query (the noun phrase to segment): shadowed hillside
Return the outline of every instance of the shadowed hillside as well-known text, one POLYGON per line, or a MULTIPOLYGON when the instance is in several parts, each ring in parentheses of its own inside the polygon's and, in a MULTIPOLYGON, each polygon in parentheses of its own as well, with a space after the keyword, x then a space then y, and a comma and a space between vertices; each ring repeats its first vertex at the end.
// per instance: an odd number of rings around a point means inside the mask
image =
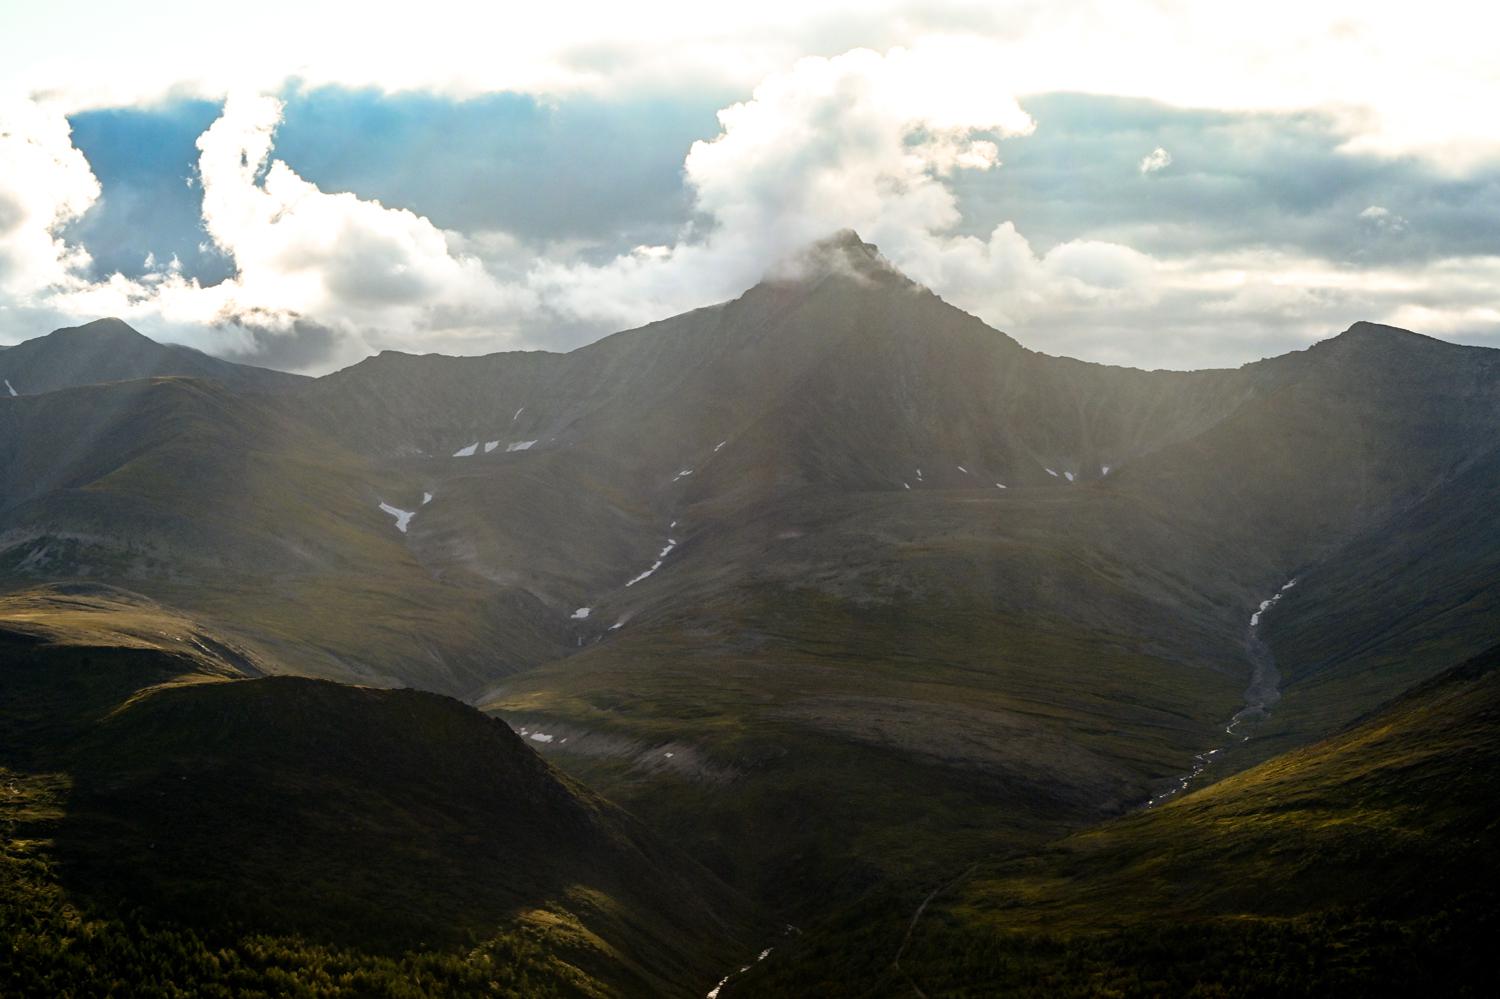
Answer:
POLYGON ((1498 824, 1493 806, 1500 753, 1500 648, 1443 673, 1330 739, 1290 753, 1163 806, 1076 834, 1034 854, 980 861, 935 890, 922 910, 888 897, 871 901, 775 965, 758 968, 723 991, 723 996, 838 995, 1021 995, 1486 995, 1500 982, 1486 946, 1496 930, 1498 824))
POLYGON ((256 987, 280 992, 271 968, 303 986, 343 995, 363 990, 319 985, 329 967, 345 966, 389 987, 425 962, 440 973, 427 992, 485 989, 497 994, 698 994, 720 967, 746 948, 746 904, 628 816, 551 771, 509 728, 445 697, 411 691, 384 691, 288 677, 247 678, 250 661, 174 614, 115 590, 72 588, 11 596, 0 607, 0 662, 7 797, 4 918, 16 954, 7 973, 21 994, 50 982, 54 991, 86 990, 101 979, 167 976, 178 989, 256 987), (127 956, 97 945, 127 934, 138 939, 127 956), (223 966, 194 948, 228 948, 223 966))
MULTIPOLYGON (((778 919, 839 936, 841 914, 901 909, 983 858, 1028 854, 1326 738, 1393 697, 1493 645, 1500 548, 1490 509, 1500 474, 1500 354, 1362 322, 1312 347, 1231 370, 1146 372, 1036 354, 904 277, 852 232, 824 241, 736 299, 615 335, 566 354, 527 352, 465 358, 387 353, 270 395, 216 375, 88 384, 0 399, 0 590, 83 580, 139 591, 273 678, 151 694, 116 714, 117 698, 69 744, 72 780, 154 794, 127 769, 131 758, 231 771, 216 725, 266 758, 399 761, 376 733, 400 730, 404 754, 451 775, 466 799, 481 778, 443 756, 451 701, 306 684, 285 674, 451 694, 512 725, 548 763, 606 797, 778 919), (206 736, 197 748, 154 740, 165 729, 206 736), (352 743, 318 741, 349 712, 352 743), (295 732, 264 742, 284 718, 302 718, 295 732)), ((427 913, 396 885, 357 904, 410 912, 409 934, 471 909, 489 926, 506 895, 458 866, 432 879, 457 901, 447 916, 427 913)), ((296 783, 254 786, 269 811, 300 809, 296 783)), ((500 818, 451 801, 465 835, 500 818)), ((299 903, 334 940, 346 915, 299 903)), ((514 746, 475 730, 474 743, 503 761, 514 746)), ((257 857, 257 843, 232 838, 232 858, 257 857)), ((81 846, 69 862, 85 870, 100 859, 81 846)), ((443 838, 418 824, 402 842, 443 838)))

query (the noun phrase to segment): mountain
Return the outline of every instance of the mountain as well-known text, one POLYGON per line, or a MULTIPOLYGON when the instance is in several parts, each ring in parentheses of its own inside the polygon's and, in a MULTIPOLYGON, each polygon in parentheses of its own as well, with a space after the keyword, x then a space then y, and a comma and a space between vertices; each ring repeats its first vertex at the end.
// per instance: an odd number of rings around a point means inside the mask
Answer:
POLYGON ((38 394, 76 386, 170 375, 213 379, 240 387, 268 391, 284 389, 303 381, 301 376, 225 361, 185 346, 157 344, 118 319, 108 317, 77 327, 64 328, 0 351, 0 398, 38 394))
POLYGON ((1493 807, 1500 748, 1500 646, 1427 680, 1338 733, 1160 807, 1078 833, 1031 854, 980 860, 934 890, 914 917, 915 903, 893 911, 871 904, 846 917, 838 933, 859 933, 859 943, 791 944, 781 963, 755 968, 723 991, 724 996, 829 995, 950 995, 1083 996, 1100 994, 1329 995, 1489 995, 1500 981, 1484 945, 1495 932, 1500 838, 1493 807))
POLYGON ((0 402, 0 585, 13 590, 82 579, 124 587, 189 617, 271 673, 450 694, 506 721, 556 768, 617 804, 761 907, 841 947, 837 919, 877 899, 918 898, 982 858, 1030 854, 1174 796, 1185 802, 1252 768, 1313 744, 1493 643, 1500 546, 1489 511, 1500 476, 1500 354, 1362 322, 1310 348, 1228 370, 1145 372, 1032 352, 899 274, 871 245, 846 232, 824 242, 734 300, 615 335, 569 353, 521 352, 470 358, 385 354, 271 395, 193 376, 86 385, 0 402))
POLYGON ((12 400, 0 410, 0 567, 19 580, 84 578, 111 581, 206 614, 295 673, 395 686, 405 683, 459 694, 504 671, 505 660, 553 656, 566 647, 562 627, 550 637, 532 598, 436 577, 411 553, 380 504, 388 500, 416 508, 417 483, 379 468, 341 447, 316 424, 290 416, 283 397, 241 392, 217 381, 165 378, 75 388, 12 400))
POLYGON ((101 978, 159 977, 179 990, 327 988, 330 974, 355 981, 334 994, 363 994, 415 975, 459 992, 481 987, 505 995, 698 995, 750 944, 746 904, 679 851, 549 767, 504 725, 448 698, 409 690, 378 690, 265 674, 266 665, 186 619, 138 596, 98 586, 66 586, 13 594, 0 601, 0 641, 7 838, 0 926, 26 928, 7 965, 8 993, 88 991, 101 978))

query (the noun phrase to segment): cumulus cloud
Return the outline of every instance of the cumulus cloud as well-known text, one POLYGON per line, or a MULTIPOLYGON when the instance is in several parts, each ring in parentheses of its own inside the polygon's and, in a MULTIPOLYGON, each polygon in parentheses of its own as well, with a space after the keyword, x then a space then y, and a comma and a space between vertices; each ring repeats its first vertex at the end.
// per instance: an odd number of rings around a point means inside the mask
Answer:
POLYGON ((1407 220, 1401 216, 1380 205, 1370 205, 1361 211, 1357 217, 1375 229, 1393 233, 1403 232, 1407 226, 1407 220))
POLYGON ((82 154, 73 146, 67 119, 29 100, 0 101, 0 290, 23 303, 51 288, 79 283, 78 273, 90 263, 83 248, 68 243, 61 234, 65 226, 81 218, 100 196, 99 184, 82 154))
POLYGON ((556 265, 537 271, 533 282, 554 310, 595 318, 640 321, 736 292, 809 243, 839 229, 854 228, 895 255, 952 228, 961 218, 947 177, 960 170, 991 170, 1000 164, 995 138, 1028 134, 1035 125, 1010 94, 1002 67, 985 47, 967 43, 937 43, 885 53, 857 49, 833 58, 806 58, 760 82, 749 99, 719 111, 720 135, 692 144, 683 167, 696 207, 709 224, 706 234, 690 230, 672 246, 641 247, 602 266, 556 265))
POLYGON ((1172 158, 1170 154, 1165 148, 1158 146, 1141 160, 1138 168, 1140 173, 1149 174, 1161 171, 1172 163, 1172 158))
MULTIPOLYGON (((1166 366, 1230 363, 1301 344, 1361 319, 1422 322, 1433 331, 1480 338, 1498 332, 1489 298, 1500 256, 1433 259, 1402 267, 1344 263, 1262 246, 1230 253, 1218 247, 1142 252, 1139 226, 1045 235, 1007 219, 1020 208, 1000 202, 982 226, 964 217, 956 191, 968 179, 1004 170, 1001 151, 1018 164, 1048 125, 1044 101, 1036 121, 1019 105, 1004 52, 987 43, 947 39, 881 53, 866 49, 792 62, 719 113, 719 134, 688 149, 681 173, 694 218, 671 238, 602 260, 598 246, 533 242, 502 231, 449 232, 413 211, 315 185, 274 154, 284 106, 266 96, 235 96, 199 138, 197 179, 208 249, 230 264, 230 277, 215 283, 196 280, 171 260, 132 279, 118 273, 90 284, 78 275, 87 255, 60 236, 98 197, 98 188, 60 121, 28 129, 46 154, 27 153, 49 180, 0 185, 0 253, 29 261, 24 282, 37 308, 82 318, 113 314, 139 320, 145 332, 268 363, 319 371, 379 347, 476 352, 510 346, 561 346, 734 296, 817 239, 843 227, 857 230, 911 277, 1032 346, 1098 360, 1166 366), (11 234, 25 231, 26 253, 10 254, 11 234)), ((1336 225, 1353 236, 1366 227, 1400 232, 1406 221, 1382 205, 1359 206, 1389 189, 1373 185, 1338 202, 1336 225)), ((1180 148, 1187 139, 1144 125, 1102 162, 1104 192, 1153 140, 1180 148)), ((1161 146, 1139 164, 1166 167, 1171 158, 1161 146)), ((1142 200, 1144 211, 1159 212, 1166 202, 1142 200)), ((1365 238, 1370 247, 1411 241, 1365 238)), ((1055 200, 1033 199, 1055 213, 1055 200)))
POLYGON ((694 144, 685 161, 685 174, 699 210, 713 226, 702 239, 691 233, 673 247, 642 247, 603 266, 555 264, 533 275, 539 293, 552 309, 621 323, 643 321, 736 293, 805 245, 837 229, 852 228, 874 243, 904 272, 991 321, 1008 326, 1057 307, 1082 308, 1149 296, 1154 262, 1131 248, 1098 240, 1069 241, 1039 255, 1011 223, 1002 223, 985 240, 953 233, 961 218, 950 179, 961 170, 988 171, 1001 166, 996 139, 1029 135, 1036 125, 1008 92, 1004 65, 986 45, 946 42, 881 54, 860 49, 832 58, 808 58, 760 83, 750 99, 720 111, 721 135, 694 144))
POLYGON ((1343 108, 1358 125, 1357 143, 1387 152, 1417 152, 1447 166, 1500 157, 1500 134, 1482 108, 1495 106, 1500 90, 1493 52, 1500 10, 1471 0, 1429 0, 1421 4, 1371 3, 1367 0, 1266 0, 1252 5, 1152 0, 975 3, 971 0, 766 0, 748 5, 673 0, 635 5, 594 1, 532 5, 518 18, 508 4, 477 5, 467 0, 428 0, 419 11, 385 0, 364 5, 367 16, 351 21, 343 5, 271 0, 202 18, 187 0, 165 0, 151 5, 90 4, 87 33, 67 17, 14 17, 3 25, 18 36, 0 67, 0 87, 61 93, 75 106, 105 106, 187 92, 217 99, 237 86, 276 90, 288 78, 392 91, 422 89, 466 96, 511 88, 554 96, 582 91, 611 95, 691 91, 738 94, 800 54, 910 45, 931 32, 968 33, 993 39, 1017 93, 1088 92, 1148 97, 1181 106, 1244 109, 1343 108))
POLYGON ((232 278, 209 286, 183 277, 179 267, 167 266, 133 280, 120 275, 57 295, 53 303, 71 313, 158 317, 173 327, 228 327, 232 338, 218 347, 308 360, 307 345, 314 342, 351 357, 370 348, 372 343, 409 342, 437 329, 460 333, 481 327, 491 342, 504 337, 504 316, 528 304, 528 291, 498 283, 475 256, 453 251, 447 235, 421 216, 346 193, 326 193, 270 154, 283 105, 272 97, 248 95, 228 99, 221 115, 197 141, 203 224, 215 247, 234 263, 232 278), (269 339, 280 333, 297 338, 299 347, 278 347, 269 339), (309 328, 321 331, 316 339, 305 336, 309 328))

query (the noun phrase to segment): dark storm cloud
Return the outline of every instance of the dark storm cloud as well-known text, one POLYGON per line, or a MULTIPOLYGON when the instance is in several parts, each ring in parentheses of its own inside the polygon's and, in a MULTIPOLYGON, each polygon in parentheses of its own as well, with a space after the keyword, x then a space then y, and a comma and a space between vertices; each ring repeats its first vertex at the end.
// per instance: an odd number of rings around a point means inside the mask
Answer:
POLYGON ((226 355, 229 359, 280 370, 295 371, 318 368, 339 355, 340 337, 335 330, 311 320, 297 319, 289 330, 277 331, 249 326, 244 326, 250 337, 250 343, 243 352, 226 355))

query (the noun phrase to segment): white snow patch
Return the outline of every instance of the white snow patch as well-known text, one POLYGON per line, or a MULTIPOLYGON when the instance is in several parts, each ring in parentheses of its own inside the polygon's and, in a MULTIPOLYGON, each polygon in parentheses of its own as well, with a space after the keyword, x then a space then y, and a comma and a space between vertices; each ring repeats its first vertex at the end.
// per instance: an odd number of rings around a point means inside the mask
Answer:
POLYGON ((922 469, 918 468, 915 470, 916 474, 916 478, 921 481, 923 477, 922 469))
POLYGON ((485 442, 483 449, 484 453, 489 453, 495 450, 499 444, 499 440, 485 442))
POLYGON ((575 620, 582 620, 587 619, 590 615, 591 611, 591 607, 580 607, 572 613, 571 618, 575 620))
POLYGON ((4 383, 9 393, 9 395, 13 397, 18 396, 18 393, 11 384, 8 379, 4 379, 4 383))
POLYGON ((669 759, 674 757, 676 755, 672 752, 669 751, 664 753, 664 757, 669 759))
POLYGON ((666 558, 676 548, 676 540, 669 538, 667 544, 660 552, 652 566, 625 584, 627 587, 632 586, 650 576, 662 566, 666 558))
POLYGON ((911 486, 907 482, 903 482, 903 485, 905 489, 910 490, 911 486))
POLYGON ((539 743, 549 743, 553 742, 555 737, 553 735, 540 732, 529 733, 528 738, 539 743))
POLYGON ((970 474, 967 468, 961 465, 956 465, 956 468, 961 472, 965 474, 970 474))
POLYGON ((685 477, 693 475, 693 469, 683 469, 678 472, 672 481, 677 481, 685 477))
POLYGON ((1110 473, 1112 466, 1108 465, 1101 465, 1101 476, 1106 476, 1110 473))
POLYGON ((1070 472, 1063 472, 1064 476, 1069 483, 1075 481, 1075 477, 1074 473, 1070 472))
POLYGON ((612 625, 606 630, 612 631, 617 630, 623 627, 625 622, 623 619, 618 621, 612 625))
POLYGON ((676 527, 679 521, 673 520, 669 525, 669 529, 676 527))
POLYGON ((473 456, 479 447, 479 443, 477 441, 469 445, 463 447, 454 452, 452 456, 456 458, 463 457, 473 456))
POLYGON ((407 533, 409 523, 416 511, 406 511, 381 501, 378 506, 382 511, 394 517, 396 521, 395 527, 402 533, 407 533))
POLYGON ((1054 477, 1058 477, 1058 472, 1050 468, 1045 468, 1045 470, 1050 476, 1054 477))
POLYGON ((523 407, 518 408, 513 416, 513 423, 516 421, 524 410, 525 406, 521 406, 523 407))
POLYGON ((1009 488, 1003 484, 999 482, 994 482, 996 488, 1003 490, 1009 488))
POLYGON ((719 442, 713 449, 713 452, 716 453, 721 449, 727 444, 727 440, 719 442))
POLYGON ((507 446, 506 451, 509 452, 523 451, 531 449, 537 442, 537 440, 531 440, 512 443, 507 446))
POLYGON ((424 492, 423 494, 422 505, 426 505, 431 502, 435 495, 429 492, 424 492))

